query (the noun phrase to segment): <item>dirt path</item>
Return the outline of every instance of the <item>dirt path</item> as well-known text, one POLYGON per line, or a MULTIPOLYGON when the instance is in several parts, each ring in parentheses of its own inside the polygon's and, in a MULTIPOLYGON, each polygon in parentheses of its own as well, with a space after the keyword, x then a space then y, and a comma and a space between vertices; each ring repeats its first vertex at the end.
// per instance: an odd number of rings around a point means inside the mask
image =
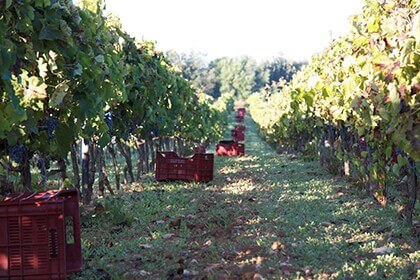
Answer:
POLYGON ((215 157, 215 180, 208 184, 170 183, 157 183, 151 178, 125 194, 121 198, 102 202, 105 206, 105 214, 94 212, 94 217, 85 214, 83 227, 85 263, 84 272, 74 278, 127 279, 210 279, 333 278, 359 279, 366 278, 414 278, 416 271, 415 263, 419 261, 419 253, 415 243, 409 241, 407 229, 397 221, 395 209, 382 209, 370 199, 357 196, 347 184, 321 170, 316 162, 305 162, 293 156, 276 154, 269 146, 258 137, 255 125, 247 116, 246 121, 246 156, 238 158, 215 157), (108 205, 117 205, 115 209, 108 205))

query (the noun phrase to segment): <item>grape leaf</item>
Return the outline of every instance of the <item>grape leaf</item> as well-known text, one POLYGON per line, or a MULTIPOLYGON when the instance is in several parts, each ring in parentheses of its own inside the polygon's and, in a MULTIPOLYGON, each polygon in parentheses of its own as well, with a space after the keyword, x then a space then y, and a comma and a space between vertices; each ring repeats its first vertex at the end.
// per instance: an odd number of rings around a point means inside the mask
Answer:
POLYGON ((58 147, 58 152, 65 157, 70 149, 71 145, 74 140, 74 127, 62 122, 58 127, 56 132, 56 136, 58 147))
POLYGON ((56 86, 54 91, 49 101, 49 106, 55 108, 59 107, 63 101, 63 99, 66 95, 68 92, 69 87, 67 83, 66 82, 62 82, 56 86))
POLYGON ((57 22, 54 26, 53 24, 45 25, 43 26, 40 32, 39 37, 40 40, 51 40, 49 41, 58 40, 62 40, 66 37, 64 37, 64 33, 60 30, 58 25, 57 22))
POLYGON ((99 63, 104 63, 105 60, 103 55, 98 55, 95 57, 95 61, 99 63))
POLYGON ((6 0, 5 3, 6 1, 5 5, 5 9, 8 9, 12 4, 12 0, 6 0))

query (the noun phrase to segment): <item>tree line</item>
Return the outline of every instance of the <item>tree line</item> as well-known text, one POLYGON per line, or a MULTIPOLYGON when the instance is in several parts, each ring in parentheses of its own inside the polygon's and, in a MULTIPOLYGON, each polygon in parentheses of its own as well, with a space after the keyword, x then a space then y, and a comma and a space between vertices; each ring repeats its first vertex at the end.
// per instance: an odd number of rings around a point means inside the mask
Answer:
POLYGON ((290 61, 282 57, 276 57, 270 60, 258 62, 250 56, 234 57, 224 57, 215 59, 207 62, 206 55, 201 53, 192 52, 188 54, 172 51, 168 51, 167 56, 170 61, 179 67, 184 77, 191 81, 195 87, 201 90, 205 93, 217 99, 223 93, 231 93, 236 99, 243 100, 253 93, 280 80, 290 81, 294 73, 300 70, 302 66, 307 62, 300 62, 290 61))

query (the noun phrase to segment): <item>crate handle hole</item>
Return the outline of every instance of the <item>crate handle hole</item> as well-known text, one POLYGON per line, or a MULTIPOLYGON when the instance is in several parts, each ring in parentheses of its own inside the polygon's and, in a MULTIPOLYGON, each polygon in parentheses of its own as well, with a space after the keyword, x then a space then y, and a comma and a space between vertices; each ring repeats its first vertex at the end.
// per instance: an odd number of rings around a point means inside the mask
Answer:
POLYGON ((75 243, 74 232, 73 217, 71 216, 67 216, 66 218, 65 216, 66 234, 66 243, 70 245, 75 243))

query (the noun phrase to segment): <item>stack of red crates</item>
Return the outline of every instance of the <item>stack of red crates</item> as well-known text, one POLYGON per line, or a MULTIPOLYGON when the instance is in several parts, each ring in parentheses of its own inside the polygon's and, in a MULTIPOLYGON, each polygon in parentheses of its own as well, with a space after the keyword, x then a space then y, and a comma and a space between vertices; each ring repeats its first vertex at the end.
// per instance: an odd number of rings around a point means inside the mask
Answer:
POLYGON ((81 271, 82 266, 79 203, 77 190, 55 190, 53 191, 15 194, 5 197, 0 203, 0 279, 65 279, 68 273, 81 271))
POLYGON ((247 128, 243 125, 235 125, 235 126, 234 130, 238 132, 242 132, 243 133, 246 129, 247 128))
POLYGON ((244 130, 245 132, 245 126, 241 125, 236 125, 234 129, 232 130, 231 135, 233 140, 238 142, 243 141, 245 141, 244 130))
POLYGON ((214 155, 205 153, 205 149, 201 148, 196 150, 197 152, 190 158, 179 157, 175 152, 162 152, 158 151, 156 154, 156 180, 161 181, 172 181, 177 180, 201 182, 208 182, 213 180, 214 159, 214 155))
POLYGON ((237 111, 237 115, 235 117, 235 121, 238 122, 242 122, 244 121, 244 117, 246 112, 246 109, 244 108, 238 108, 237 111))
MULTIPOLYGON (((234 129, 231 132, 232 140, 224 140, 220 141, 216 146, 216 155, 221 156, 241 156, 245 155, 245 144, 240 142, 245 142, 245 134, 244 136, 245 126, 243 125, 236 125, 234 129)), ((237 108, 237 114, 234 119, 238 122, 243 122, 246 111, 246 108, 237 108)))

